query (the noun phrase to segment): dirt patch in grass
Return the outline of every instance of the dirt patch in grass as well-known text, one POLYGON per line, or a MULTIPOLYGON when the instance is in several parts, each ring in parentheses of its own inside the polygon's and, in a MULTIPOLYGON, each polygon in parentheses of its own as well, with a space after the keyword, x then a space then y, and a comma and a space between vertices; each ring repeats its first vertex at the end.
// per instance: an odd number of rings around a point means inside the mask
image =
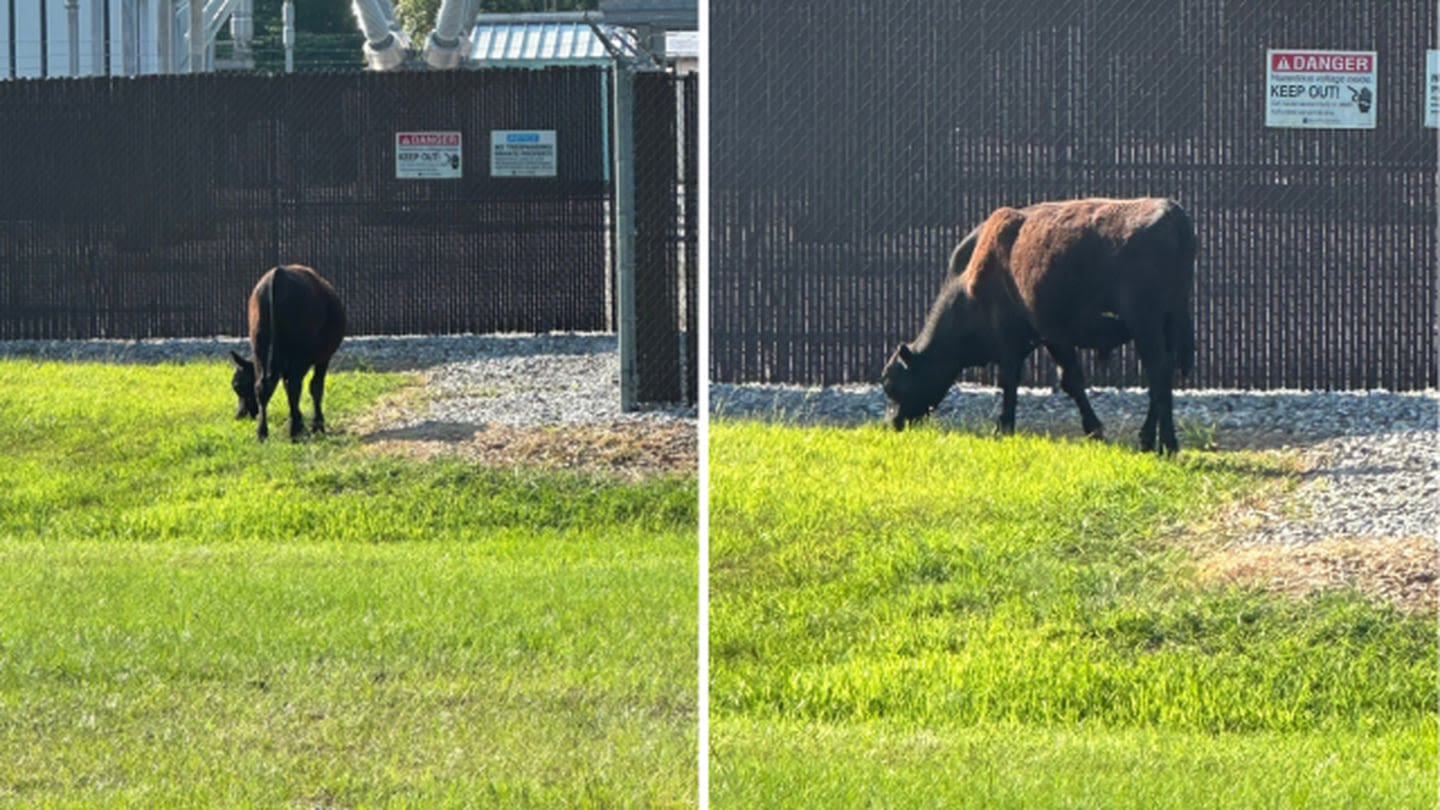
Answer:
POLYGON ((369 412, 355 419, 349 428, 369 449, 419 458, 450 456, 464 458, 489 467, 579 471, 605 474, 631 480, 657 475, 694 475, 698 468, 697 421, 693 418, 681 418, 662 410, 614 416, 597 407, 593 420, 562 424, 514 425, 494 421, 493 414, 472 407, 473 390, 437 384, 429 373, 421 373, 413 384, 382 398, 369 412))
POLYGON ((493 467, 584 471, 634 479, 663 474, 693 474, 698 467, 697 432, 693 423, 653 423, 628 421, 605 424, 529 427, 430 422, 395 430, 380 430, 363 439, 373 449, 420 458, 453 455, 493 467))
POLYGON ((1203 558, 1200 569, 1202 581, 1256 586, 1295 596, 1306 596, 1332 590, 1351 588, 1417 613, 1434 613, 1440 605, 1440 550, 1434 537, 1381 537, 1359 538, 1344 537, 1324 540, 1301 546, 1242 545, 1225 548, 1203 558))

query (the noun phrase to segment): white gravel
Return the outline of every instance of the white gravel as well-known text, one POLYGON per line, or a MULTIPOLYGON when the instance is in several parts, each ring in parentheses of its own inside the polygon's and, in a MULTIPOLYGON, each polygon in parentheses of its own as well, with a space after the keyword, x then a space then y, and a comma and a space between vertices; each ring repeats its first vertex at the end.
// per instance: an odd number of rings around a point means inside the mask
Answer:
MULTIPOLYGON (((1177 391, 1174 408, 1182 447, 1206 444, 1223 450, 1290 448, 1299 454, 1303 479, 1287 502, 1273 509, 1273 520, 1263 521, 1241 542, 1296 545, 1337 538, 1381 538, 1436 537, 1440 522, 1440 392, 1313 392, 1177 391)), ((844 425, 883 421, 885 398, 878 386, 858 385, 810 388, 792 386, 715 384, 710 387, 711 412, 726 416, 844 425)), ((1081 436, 1078 412, 1065 394, 1044 389, 1021 389, 1017 411, 1016 430, 1061 436, 1081 436)), ((941 423, 979 432, 992 432, 999 407, 999 389, 965 383, 952 389, 933 417, 941 423)), ((1147 403, 1144 389, 1093 389, 1090 397, 1110 441, 1134 446, 1147 403)))

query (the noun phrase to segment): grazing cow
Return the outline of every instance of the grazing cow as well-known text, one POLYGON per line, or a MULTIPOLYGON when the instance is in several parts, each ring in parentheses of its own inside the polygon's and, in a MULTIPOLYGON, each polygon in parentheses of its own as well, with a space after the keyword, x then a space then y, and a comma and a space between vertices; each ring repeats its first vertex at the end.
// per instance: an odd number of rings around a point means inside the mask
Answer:
POLYGON ((1013 433, 1017 390, 1024 359, 1042 344, 1061 369, 1060 387, 1077 403, 1086 435, 1102 439, 1103 429, 1086 396, 1077 348, 1093 348, 1105 353, 1133 339, 1149 384, 1149 410, 1140 432, 1140 446, 1147 451, 1156 449, 1157 429, 1161 454, 1178 450, 1172 411, 1173 372, 1188 374, 1193 364, 1194 340, 1190 309, 1195 242, 1190 216, 1175 201, 1156 197, 1128 200, 1088 199, 997 209, 954 250, 946 280, 918 338, 893 352, 882 374, 889 420, 896 430, 934 410, 964 368, 998 363, 1002 398, 999 432, 1013 433))
POLYGON ((262 441, 268 437, 267 405, 278 383, 283 379, 289 406, 289 429, 291 440, 297 440, 304 430, 299 404, 303 379, 313 366, 310 391, 314 409, 313 432, 325 432, 322 405, 325 378, 330 360, 344 337, 345 319, 340 301, 331 284, 309 267, 284 264, 265 273, 253 289, 248 302, 249 339, 253 360, 248 360, 231 351, 236 367, 231 386, 240 398, 236 418, 258 417, 257 437, 262 441))

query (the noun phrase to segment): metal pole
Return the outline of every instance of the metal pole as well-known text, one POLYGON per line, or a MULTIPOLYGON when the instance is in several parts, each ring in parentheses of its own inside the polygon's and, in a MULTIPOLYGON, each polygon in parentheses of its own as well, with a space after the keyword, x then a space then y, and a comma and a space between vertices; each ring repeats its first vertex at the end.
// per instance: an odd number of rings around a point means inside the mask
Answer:
POLYGON ((190 73, 201 73, 205 67, 206 40, 203 16, 203 0, 189 0, 189 42, 188 55, 189 63, 188 68, 190 73))
POLYGON ((234 45, 234 59, 246 67, 253 67, 253 53, 252 48, 254 27, 253 26, 253 0, 241 0, 231 18, 231 34, 234 45))
POLYGON ((636 362, 636 323, 634 186, 633 71, 625 60, 613 60, 614 118, 615 259, 617 294, 617 326, 620 366, 620 406, 622 411, 633 411, 637 405, 638 384, 636 362))
POLYGON ((121 8, 119 35, 121 45, 122 75, 131 76, 138 74, 139 70, 138 41, 138 22, 135 7, 136 0, 120 0, 121 8))
POLYGON ((103 0, 102 8, 99 14, 92 18, 93 22, 92 27, 94 47, 94 61, 95 65, 92 74, 98 76, 110 76, 112 72, 110 49, 111 27, 111 5, 110 0, 103 0))
POLYGON ((80 71, 79 64, 80 39, 79 32, 79 11, 78 0, 66 0, 65 4, 67 16, 67 31, 69 54, 69 76, 73 77, 78 76, 80 71))
POLYGON ((163 74, 170 74, 174 72, 173 51, 173 32, 175 12, 174 0, 163 0, 159 5, 159 12, 157 20, 157 31, 156 38, 158 50, 158 73, 163 74))
POLYGON ((41 0, 40 4, 39 27, 40 65, 40 77, 45 78, 49 76, 48 31, 48 2, 41 0))
POLYGON ((282 17, 283 25, 282 40, 285 51, 285 73, 294 73, 295 18, 292 0, 284 0, 282 7, 282 17))
POLYGON ((17 78, 17 53, 16 16, 15 0, 9 0, 8 5, 8 78, 13 79, 17 78))

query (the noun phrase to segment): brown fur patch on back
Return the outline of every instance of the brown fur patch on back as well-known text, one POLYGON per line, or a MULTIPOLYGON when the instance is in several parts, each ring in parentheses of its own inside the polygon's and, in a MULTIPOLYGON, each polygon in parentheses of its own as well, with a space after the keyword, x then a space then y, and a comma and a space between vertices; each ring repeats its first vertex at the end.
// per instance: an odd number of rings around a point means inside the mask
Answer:
POLYGON ((1013 208, 1001 207, 993 212, 984 223, 975 250, 968 266, 962 275, 967 293, 973 296, 980 287, 1001 283, 1013 288, 1013 280, 1010 275, 1009 266, 1010 252, 1026 219, 1025 214, 1013 208))

